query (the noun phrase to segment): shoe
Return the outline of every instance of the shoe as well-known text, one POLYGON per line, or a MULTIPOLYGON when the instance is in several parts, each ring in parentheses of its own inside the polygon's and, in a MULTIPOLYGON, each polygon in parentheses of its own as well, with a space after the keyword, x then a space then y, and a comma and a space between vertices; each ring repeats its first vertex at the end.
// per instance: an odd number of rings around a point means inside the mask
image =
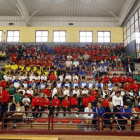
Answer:
POLYGON ((79 117, 76 113, 75 115, 77 119, 79 117))
POLYGON ((87 127, 85 127, 84 130, 87 130, 87 127))
POLYGON ((71 118, 72 117, 70 113, 69 117, 71 118))
POLYGON ((91 130, 91 127, 89 127, 89 130, 91 130))

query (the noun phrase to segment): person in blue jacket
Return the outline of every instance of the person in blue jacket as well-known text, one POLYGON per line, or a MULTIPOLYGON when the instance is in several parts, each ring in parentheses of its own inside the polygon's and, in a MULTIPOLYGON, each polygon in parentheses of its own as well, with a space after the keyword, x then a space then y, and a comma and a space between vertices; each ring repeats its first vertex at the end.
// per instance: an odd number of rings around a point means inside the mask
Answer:
MULTIPOLYGON (((134 115, 132 114, 120 114, 121 119, 125 119, 120 121, 120 126, 122 130, 125 130, 125 123, 127 122, 127 124, 130 124, 131 121, 131 125, 134 125, 132 126, 131 126, 131 130, 134 130, 135 121, 131 119, 134 119, 134 115), (123 124, 124 126, 122 126, 123 124)), ((124 105, 120 110, 121 113, 132 113, 132 112, 131 108, 130 108, 128 103, 126 102, 125 101, 124 105)))
MULTIPOLYGON (((102 116, 105 112, 105 109, 101 106, 101 102, 98 101, 97 103, 97 107, 94 108, 93 111, 98 114, 100 119, 102 119, 102 116)), ((98 117, 95 113, 94 115, 94 119, 98 119, 98 117)), ((92 123, 95 124, 96 124, 98 120, 93 120, 92 123)), ((105 118, 105 114, 104 117, 103 118, 105 118)))

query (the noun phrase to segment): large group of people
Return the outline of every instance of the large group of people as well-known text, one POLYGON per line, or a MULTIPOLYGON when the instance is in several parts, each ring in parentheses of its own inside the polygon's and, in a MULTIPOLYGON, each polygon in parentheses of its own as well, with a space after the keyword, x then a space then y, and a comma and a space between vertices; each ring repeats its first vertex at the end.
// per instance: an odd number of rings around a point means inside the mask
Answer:
MULTIPOLYGON (((58 117, 60 109, 63 108, 63 115, 65 119, 67 110, 69 113, 69 117, 71 117, 71 109, 77 109, 76 117, 80 116, 77 112, 96 112, 101 119, 105 112, 124 112, 128 113, 135 112, 134 106, 140 107, 140 71, 134 76, 136 56, 134 52, 130 55, 124 54, 124 48, 122 44, 118 45, 100 45, 100 46, 91 44, 84 47, 67 45, 59 45, 53 48, 53 47, 48 48, 44 44, 41 46, 28 46, 24 45, 7 45, 4 53, 8 56, 5 58, 12 58, 7 63, 4 68, 1 69, 0 80, 0 94, 1 102, 0 111, 1 115, 7 111, 27 111, 30 106, 33 112, 37 110, 37 113, 32 113, 32 116, 37 118, 43 115, 38 111, 43 111, 47 108, 49 110, 49 114, 51 117, 56 109, 58 112, 55 117, 58 117), (126 75, 122 74, 118 77, 117 71, 121 71, 126 69, 126 75), (110 72, 115 69, 117 70, 112 77, 110 77, 110 72), (93 78, 87 78, 89 73, 93 78), (96 79, 94 83, 92 79, 96 79)), ((135 121, 131 120, 136 117, 136 115, 122 115, 110 114, 103 116, 109 119, 104 122, 107 124, 112 124, 115 119, 124 119, 125 121, 117 121, 121 126, 121 130, 125 130, 124 122, 127 121, 132 124, 131 130, 134 130, 135 121)), ((97 123, 96 119, 98 115, 90 113, 91 114, 84 114, 85 122, 85 130, 87 130, 87 125, 91 129, 90 125, 97 123)), ((13 122, 13 127, 16 128, 16 122, 27 116, 28 112, 26 113, 20 113, 6 114, 7 117, 14 117, 13 122)), ((7 119, 4 126, 6 128, 7 119)), ((109 129, 113 129, 111 125, 109 129)))

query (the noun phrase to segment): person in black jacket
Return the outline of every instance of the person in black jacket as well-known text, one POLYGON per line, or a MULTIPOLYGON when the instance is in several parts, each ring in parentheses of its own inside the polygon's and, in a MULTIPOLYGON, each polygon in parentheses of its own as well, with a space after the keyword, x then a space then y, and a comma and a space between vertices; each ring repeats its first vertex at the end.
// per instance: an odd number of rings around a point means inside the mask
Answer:
MULTIPOLYGON (((12 105, 12 100, 9 100, 8 103, 8 105, 4 107, 4 112, 3 113, 10 111, 15 111, 14 107, 12 105)), ((6 118, 10 118, 8 119, 4 119, 4 128, 8 127, 7 126, 7 123, 9 119, 11 118, 13 113, 11 114, 7 114, 9 113, 5 114, 4 118, 5 117, 6 118)))
POLYGON ((131 55, 127 55, 127 58, 125 60, 125 64, 124 62, 125 66, 124 67, 128 66, 128 64, 130 64, 131 68, 132 66, 135 71, 135 66, 133 61, 130 56, 131 55))
POLYGON ((133 73, 134 69, 133 68, 129 63, 128 66, 126 68, 127 79, 129 76, 130 75, 132 75, 132 79, 134 75, 133 73))
MULTIPOLYGON (((113 105, 113 102, 110 102, 108 107, 105 108, 105 112, 108 113, 110 112, 111 114, 107 114, 106 113, 105 118, 110 120, 105 120, 105 124, 112 125, 113 122, 117 122, 116 121, 119 117, 120 116, 116 114, 112 114, 114 112, 119 112, 116 106, 115 108, 113 105), (113 120, 114 119, 116 120, 113 120)), ((112 130, 112 126, 110 126, 110 130, 112 130)))
POLYGON ((134 105, 135 99, 134 97, 130 95, 129 91, 126 91, 126 93, 123 97, 123 102, 127 102, 128 103, 130 108, 134 105))

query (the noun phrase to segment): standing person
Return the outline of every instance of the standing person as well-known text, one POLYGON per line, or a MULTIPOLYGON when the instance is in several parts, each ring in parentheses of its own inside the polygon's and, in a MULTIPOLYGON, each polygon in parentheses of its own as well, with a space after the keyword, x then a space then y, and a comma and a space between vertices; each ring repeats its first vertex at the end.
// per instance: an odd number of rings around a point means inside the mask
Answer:
POLYGON ((128 66, 126 68, 127 79, 129 76, 130 75, 132 75, 132 79, 134 75, 133 70, 134 72, 134 70, 132 66, 131 67, 129 63, 128 66))
MULTIPOLYGON (((14 119, 13 120, 13 128, 16 128, 16 122, 19 122, 26 117, 25 113, 15 113, 12 115, 14 119)), ((24 112, 25 110, 25 108, 23 102, 21 100, 17 103, 16 110, 14 111, 19 112, 17 111, 24 112)))
POLYGON ((133 51, 131 55, 130 55, 132 60, 135 62, 136 62, 136 55, 134 51, 133 51))
MULTIPOLYGON (((120 125, 122 130, 125 130, 125 126, 121 126, 121 125, 125 125, 126 121, 127 123, 127 124, 131 125, 135 125, 135 121, 131 119, 135 118, 134 117, 133 114, 120 114, 121 119, 125 119, 120 121, 120 125)), ((125 102, 123 107, 120 109, 120 113, 132 113, 132 112, 131 108, 130 108, 128 103, 126 102, 125 102)), ((134 126, 131 126, 131 130, 134 130, 134 126)))
MULTIPOLYGON (((62 105, 64 113, 65 111, 69 111, 70 112, 70 100, 69 100, 67 95, 66 94, 63 100, 62 101, 62 105)), ((63 115, 65 119, 66 114, 65 116, 65 113, 63 115)), ((70 113, 70 118, 71 118, 71 114, 70 113)))
POLYGON ((87 126, 89 126, 89 130, 91 130, 92 119, 93 119, 94 114, 89 114, 87 112, 93 112, 92 108, 92 104, 91 102, 88 103, 88 107, 85 108, 84 111, 85 112, 88 114, 85 114, 83 115, 85 122, 85 129, 83 130, 87 130, 87 126))
POLYGON ((2 96, 1 101, 3 107, 6 106, 7 106, 7 102, 10 100, 10 96, 9 89, 10 88, 6 87, 4 92, 2 92, 2 96))

